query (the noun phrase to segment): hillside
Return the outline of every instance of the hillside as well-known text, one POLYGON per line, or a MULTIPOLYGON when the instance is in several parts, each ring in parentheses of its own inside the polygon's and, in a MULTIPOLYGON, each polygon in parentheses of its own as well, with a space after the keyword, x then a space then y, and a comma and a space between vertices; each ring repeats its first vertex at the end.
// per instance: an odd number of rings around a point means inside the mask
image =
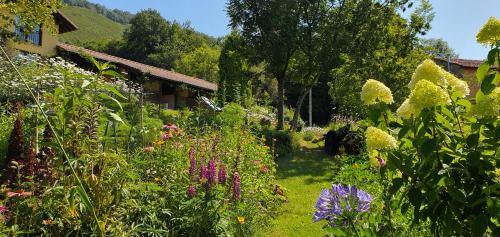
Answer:
POLYGON ((86 8, 71 6, 67 6, 62 9, 63 14, 73 21, 79 28, 77 31, 63 34, 61 36, 61 41, 69 43, 83 43, 95 41, 107 41, 121 39, 124 30, 127 26, 113 21, 104 16, 86 8))

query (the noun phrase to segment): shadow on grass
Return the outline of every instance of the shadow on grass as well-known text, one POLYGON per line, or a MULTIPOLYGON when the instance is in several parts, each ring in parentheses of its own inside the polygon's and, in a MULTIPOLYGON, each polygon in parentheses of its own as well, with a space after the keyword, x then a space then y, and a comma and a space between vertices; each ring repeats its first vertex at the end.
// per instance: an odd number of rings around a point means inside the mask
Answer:
POLYGON ((279 179, 284 179, 292 177, 303 177, 304 183, 307 184, 332 180, 335 172, 340 166, 337 159, 324 153, 321 149, 303 149, 305 150, 297 151, 287 156, 278 158, 276 162, 278 166, 277 171, 277 175, 279 179))

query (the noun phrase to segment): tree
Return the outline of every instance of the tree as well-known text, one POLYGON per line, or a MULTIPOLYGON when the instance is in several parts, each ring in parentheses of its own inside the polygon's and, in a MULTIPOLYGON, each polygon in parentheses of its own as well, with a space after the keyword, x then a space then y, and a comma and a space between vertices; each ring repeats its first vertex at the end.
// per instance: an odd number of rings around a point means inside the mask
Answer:
POLYGON ((308 0, 306 1, 300 1, 299 5, 300 19, 300 23, 298 27, 298 50, 294 57, 291 65, 294 82, 301 85, 299 95, 291 124, 291 130, 294 131, 298 128, 298 123, 303 101, 311 89, 316 83, 321 73, 321 64, 324 59, 323 51, 325 50, 324 46, 327 45, 325 41, 332 40, 324 37, 327 35, 325 33, 328 14, 328 2, 323 0, 308 0))
POLYGON ((222 105, 227 102, 232 102, 241 103, 247 92, 247 87, 249 82, 248 71, 248 64, 243 52, 244 51, 240 36, 237 32, 233 32, 225 39, 219 60, 219 76, 217 96, 219 104, 222 105))
POLYGON ((423 49, 423 50, 427 52, 434 57, 438 57, 445 58, 450 57, 451 59, 455 59, 459 57, 459 55, 455 52, 453 48, 450 47, 446 41, 441 38, 436 39, 434 38, 430 38, 428 39, 420 39, 420 45, 423 49))
POLYGON ((268 71, 275 77, 278 82, 278 101, 277 105, 278 115, 278 129, 284 129, 284 97, 285 83, 289 78, 289 66, 291 58, 297 49, 299 17, 299 1, 291 0, 230 0, 228 4, 228 13, 231 22, 231 26, 236 29, 241 29, 242 39, 252 50, 253 56, 258 60, 266 62, 268 71))
POLYGON ((209 47, 207 45, 203 45, 193 51, 182 56, 181 59, 176 61, 175 67, 176 71, 192 76, 207 80, 212 82, 216 82, 218 78, 219 74, 219 68, 218 63, 220 52, 220 50, 215 48, 209 47))
POLYGON ((157 55, 163 53, 165 50, 165 42, 171 40, 168 23, 156 10, 149 9, 139 12, 130 22, 130 27, 124 32, 125 49, 129 58, 138 61, 144 62, 153 55, 157 55))

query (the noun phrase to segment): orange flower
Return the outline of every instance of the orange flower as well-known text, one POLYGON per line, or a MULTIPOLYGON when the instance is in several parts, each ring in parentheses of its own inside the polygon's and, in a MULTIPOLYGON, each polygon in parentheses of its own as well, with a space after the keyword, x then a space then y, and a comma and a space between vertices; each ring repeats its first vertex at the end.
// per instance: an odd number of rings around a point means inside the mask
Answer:
POLYGON ((245 222, 245 218, 242 216, 238 216, 238 221, 240 224, 244 224, 245 222))

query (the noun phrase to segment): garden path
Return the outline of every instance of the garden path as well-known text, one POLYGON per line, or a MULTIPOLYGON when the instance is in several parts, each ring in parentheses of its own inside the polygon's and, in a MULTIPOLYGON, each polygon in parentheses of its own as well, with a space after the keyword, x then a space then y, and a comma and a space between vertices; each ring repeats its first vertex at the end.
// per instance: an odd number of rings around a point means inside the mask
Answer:
POLYGON ((295 152, 289 156, 277 159, 277 179, 279 184, 285 188, 285 193, 288 200, 282 207, 281 213, 272 221, 270 226, 257 235, 257 236, 282 237, 294 237, 323 236, 322 227, 325 223, 313 223, 312 217, 315 210, 314 206, 318 196, 323 188, 329 188, 333 179, 333 172, 336 165, 332 158, 317 149, 303 149, 305 150, 295 152))

